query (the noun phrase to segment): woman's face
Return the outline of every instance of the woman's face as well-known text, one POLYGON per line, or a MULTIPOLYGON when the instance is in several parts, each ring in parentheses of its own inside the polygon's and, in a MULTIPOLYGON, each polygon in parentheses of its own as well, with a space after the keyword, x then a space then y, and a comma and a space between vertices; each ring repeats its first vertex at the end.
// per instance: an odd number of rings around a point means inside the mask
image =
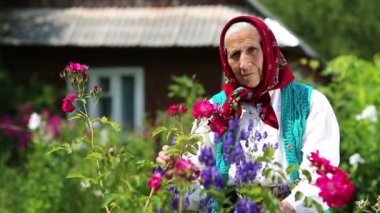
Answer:
POLYGON ((232 70, 236 78, 240 84, 249 88, 254 88, 258 86, 262 79, 263 55, 262 49, 260 43, 260 38, 258 33, 256 29, 247 26, 237 31, 230 34, 225 40, 225 46, 227 53, 228 63, 232 70))

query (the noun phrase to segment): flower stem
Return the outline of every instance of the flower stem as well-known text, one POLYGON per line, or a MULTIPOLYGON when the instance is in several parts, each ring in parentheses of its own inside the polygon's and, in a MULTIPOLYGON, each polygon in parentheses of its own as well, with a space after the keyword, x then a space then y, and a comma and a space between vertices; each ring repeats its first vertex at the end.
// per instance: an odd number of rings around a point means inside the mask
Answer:
POLYGON ((184 199, 184 190, 181 190, 180 188, 179 192, 179 196, 178 211, 180 213, 182 213, 184 208, 183 209, 184 199))
POLYGON ((150 199, 152 196, 154 191, 153 188, 152 188, 149 196, 147 201, 146 202, 144 209, 145 211, 148 206, 150 201, 150 199))
MULTIPOLYGON (((90 130, 90 142, 92 147, 92 151, 95 151, 94 136, 94 127, 92 122, 91 119, 90 119, 85 105, 84 102, 82 102, 85 113, 85 118, 87 123, 90 130)), ((100 189, 102 191, 103 197, 106 189, 104 188, 101 176, 100 162, 99 159, 96 159, 97 174, 98 174, 100 189)), ((111 212, 108 207, 108 205, 106 205, 106 212, 109 213, 111 212)))

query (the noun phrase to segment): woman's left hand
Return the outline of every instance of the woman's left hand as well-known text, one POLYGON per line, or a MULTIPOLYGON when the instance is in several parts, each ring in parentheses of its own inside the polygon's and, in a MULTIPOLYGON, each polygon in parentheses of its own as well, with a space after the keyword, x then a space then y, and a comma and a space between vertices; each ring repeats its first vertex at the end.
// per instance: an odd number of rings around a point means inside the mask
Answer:
POLYGON ((291 205, 287 202, 284 199, 282 202, 281 200, 280 207, 280 213, 295 213, 295 211, 291 205))

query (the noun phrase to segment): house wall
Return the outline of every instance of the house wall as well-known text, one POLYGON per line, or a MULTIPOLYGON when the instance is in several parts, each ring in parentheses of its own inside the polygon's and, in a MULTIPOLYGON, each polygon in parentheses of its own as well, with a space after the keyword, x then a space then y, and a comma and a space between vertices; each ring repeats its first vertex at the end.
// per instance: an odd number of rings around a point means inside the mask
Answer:
POLYGON ((166 48, 156 49, 132 48, 128 49, 116 48, 88 48, 66 47, 62 48, 32 47, 13 47, 1 47, 3 55, 3 67, 11 71, 13 75, 17 76, 20 85, 26 85, 34 76, 39 80, 54 85, 65 91, 65 82, 59 78, 59 73, 69 61, 74 61, 87 64, 91 67, 112 67, 135 66, 142 66, 145 72, 145 110, 148 115, 154 116, 157 109, 165 109, 176 100, 167 98, 168 86, 172 82, 170 76, 173 75, 186 75, 191 76, 196 73, 199 80, 205 87, 208 97, 219 91, 221 82, 221 68, 219 60, 218 51, 216 48, 166 48))

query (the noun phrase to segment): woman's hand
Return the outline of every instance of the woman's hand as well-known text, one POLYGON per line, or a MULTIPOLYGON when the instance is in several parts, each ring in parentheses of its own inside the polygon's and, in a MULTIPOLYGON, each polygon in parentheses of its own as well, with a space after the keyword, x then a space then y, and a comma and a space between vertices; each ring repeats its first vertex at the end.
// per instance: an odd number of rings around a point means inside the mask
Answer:
POLYGON ((284 199, 282 202, 281 200, 280 207, 280 213, 295 213, 295 211, 291 205, 287 202, 284 199))
POLYGON ((172 161, 172 158, 168 155, 166 155, 166 152, 169 147, 168 145, 164 145, 162 148, 162 151, 160 151, 156 159, 156 162, 163 164, 166 166, 168 164, 172 161))

